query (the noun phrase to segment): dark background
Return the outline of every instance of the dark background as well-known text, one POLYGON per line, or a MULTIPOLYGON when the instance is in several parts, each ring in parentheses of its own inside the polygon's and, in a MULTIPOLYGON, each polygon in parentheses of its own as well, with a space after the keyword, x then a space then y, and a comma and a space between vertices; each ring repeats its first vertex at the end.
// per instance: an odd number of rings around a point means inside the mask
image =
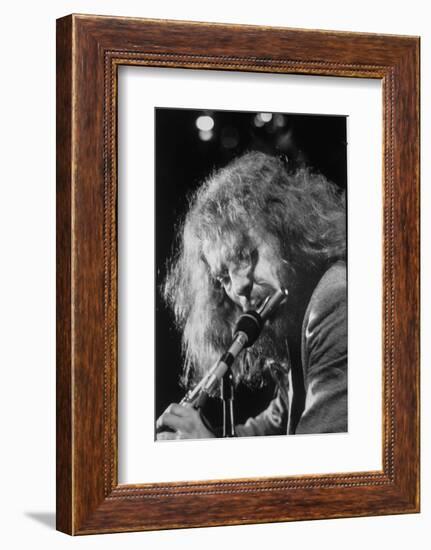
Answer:
MULTIPOLYGON (((347 145, 345 116, 311 115, 280 113, 271 113, 271 120, 255 112, 250 112, 155 108, 155 178, 156 285, 156 364, 155 413, 156 419, 171 402, 179 402, 186 392, 178 383, 182 366, 180 336, 173 326, 173 319, 160 297, 160 288, 166 275, 166 263, 173 251, 178 224, 187 210, 187 198, 213 170, 226 165, 229 161, 247 151, 256 150, 276 155, 282 155, 292 170, 305 164, 319 171, 344 190, 347 183, 347 145), (211 116, 215 125, 209 133, 203 135, 195 123, 200 115, 211 116)), ((263 410, 272 397, 274 388, 269 380, 262 388, 252 388, 238 387, 235 395, 235 422, 240 423, 263 410)), ((205 413, 213 424, 218 425, 221 421, 221 406, 219 400, 213 399, 208 404, 205 413)))

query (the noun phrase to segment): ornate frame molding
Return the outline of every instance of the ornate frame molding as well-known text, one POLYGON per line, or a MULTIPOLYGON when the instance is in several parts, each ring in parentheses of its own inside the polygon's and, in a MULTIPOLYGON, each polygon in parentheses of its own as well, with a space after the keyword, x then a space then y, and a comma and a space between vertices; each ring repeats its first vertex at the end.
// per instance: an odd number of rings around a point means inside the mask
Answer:
POLYGON ((244 523, 413 512, 419 511, 419 336, 419 106, 419 42, 418 38, 197 23, 190 23, 74 15, 58 20, 57 97, 58 284, 57 481, 57 528, 71 534, 244 523), (383 178, 384 209, 383 322, 383 470, 375 472, 177 483, 117 485, 117 240, 116 217, 117 178, 117 66, 128 65, 340 76, 381 79, 383 84, 384 171, 383 178), (259 507, 253 504, 258 493, 259 507))

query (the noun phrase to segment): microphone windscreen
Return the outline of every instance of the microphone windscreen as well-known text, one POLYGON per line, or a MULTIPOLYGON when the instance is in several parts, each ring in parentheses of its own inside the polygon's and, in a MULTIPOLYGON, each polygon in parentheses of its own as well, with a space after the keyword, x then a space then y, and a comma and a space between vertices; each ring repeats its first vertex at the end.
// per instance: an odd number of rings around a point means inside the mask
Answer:
POLYGON ((250 311, 241 315, 237 322, 235 329, 235 333, 242 332, 246 334, 247 338, 247 343, 245 347, 251 346, 257 339, 263 327, 263 321, 261 317, 258 313, 254 311, 250 311))

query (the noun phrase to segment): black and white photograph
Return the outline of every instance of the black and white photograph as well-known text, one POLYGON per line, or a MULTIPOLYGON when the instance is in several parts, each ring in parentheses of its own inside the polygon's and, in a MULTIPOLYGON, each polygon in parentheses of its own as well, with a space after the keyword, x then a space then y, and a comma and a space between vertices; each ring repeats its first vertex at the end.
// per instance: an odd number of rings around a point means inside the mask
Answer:
POLYGON ((431 337, 431 163, 426 162, 431 145, 431 30, 426 2, 372 1, 232 2, 107 0, 60 0, 40 3, 19 1, 4 3, 1 39, 4 43, 1 127, 3 134, 1 223, 2 247, 1 294, 2 330, 2 547, 6 549, 78 550, 176 550, 265 550, 269 545, 304 550, 428 549, 431 518, 431 398, 431 337))
POLYGON ((169 440, 337 433, 348 432, 347 265, 347 116, 274 112, 259 112, 155 107, 155 300, 155 440, 169 440))

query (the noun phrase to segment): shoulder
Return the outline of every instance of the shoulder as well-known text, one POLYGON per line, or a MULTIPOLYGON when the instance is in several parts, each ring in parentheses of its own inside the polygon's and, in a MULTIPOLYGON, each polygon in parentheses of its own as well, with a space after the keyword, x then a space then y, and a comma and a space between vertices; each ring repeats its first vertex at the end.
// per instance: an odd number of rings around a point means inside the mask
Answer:
POLYGON ((310 359, 310 353, 315 358, 324 353, 334 353, 337 349, 340 353, 347 345, 347 271, 345 262, 337 261, 324 274, 314 290, 307 308, 303 323, 303 352, 305 360, 310 359))
POLYGON ((313 315, 313 317, 329 314, 335 307, 345 307, 347 302, 347 270, 345 261, 337 261, 324 273, 313 292, 306 312, 313 315))
POLYGON ((295 433, 310 433, 343 432, 347 431, 347 347, 348 343, 347 332, 347 274, 345 262, 336 262, 322 276, 312 295, 304 318, 302 340, 302 356, 305 392, 306 392, 305 407, 295 433))

